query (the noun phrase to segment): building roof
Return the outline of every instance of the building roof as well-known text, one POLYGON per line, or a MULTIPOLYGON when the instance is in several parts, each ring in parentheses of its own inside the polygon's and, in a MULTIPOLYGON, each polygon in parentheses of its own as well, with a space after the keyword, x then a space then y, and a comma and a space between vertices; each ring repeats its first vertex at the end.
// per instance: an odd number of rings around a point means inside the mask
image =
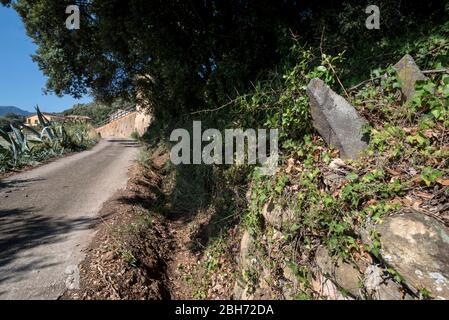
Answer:
POLYGON ((68 119, 81 120, 91 120, 91 118, 87 116, 79 115, 69 115, 64 117, 68 119))
MULTIPOLYGON (((91 120, 91 118, 87 116, 81 115, 71 115, 65 116, 62 114, 56 113, 42 112, 42 115, 47 116, 54 117, 62 119, 79 120, 91 120)), ((26 118, 29 118, 37 116, 36 112, 35 114, 28 115, 26 118)))
MULTIPOLYGON (((43 114, 44 116, 61 117, 65 117, 62 114, 54 113, 45 112, 41 112, 41 114, 43 114)), ((28 118, 37 116, 37 113, 32 114, 25 117, 28 118)))

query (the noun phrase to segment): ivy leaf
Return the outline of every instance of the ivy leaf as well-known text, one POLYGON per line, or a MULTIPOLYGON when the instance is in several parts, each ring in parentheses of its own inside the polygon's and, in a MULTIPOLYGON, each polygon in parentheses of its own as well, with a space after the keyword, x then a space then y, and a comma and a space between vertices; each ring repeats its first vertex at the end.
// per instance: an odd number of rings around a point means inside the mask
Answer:
POLYGON ((422 170, 421 177, 423 181, 424 181, 427 186, 429 186, 432 184, 439 178, 443 175, 442 172, 436 169, 434 169, 431 167, 426 167, 422 170))
POLYGON ((442 76, 442 82, 447 85, 449 85, 449 75, 446 74, 442 76))
POLYGON ((350 173, 346 175, 346 179, 351 180, 349 181, 354 181, 358 179, 358 177, 357 173, 353 172, 350 173))
POLYGON ((429 93, 432 94, 434 93, 435 84, 431 82, 429 82, 424 85, 423 86, 422 88, 429 93))
POLYGON ((441 110, 439 109, 433 109, 431 112, 431 113, 436 119, 440 119, 439 118, 441 114, 441 110))

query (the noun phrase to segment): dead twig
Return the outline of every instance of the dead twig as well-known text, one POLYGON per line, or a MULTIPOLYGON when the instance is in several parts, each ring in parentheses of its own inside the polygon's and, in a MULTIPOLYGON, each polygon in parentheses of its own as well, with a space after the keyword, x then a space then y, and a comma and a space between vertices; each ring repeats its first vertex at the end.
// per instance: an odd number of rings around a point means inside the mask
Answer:
MULTIPOLYGON (((374 77, 363 81, 356 85, 355 85, 348 89, 348 91, 352 91, 369 82, 373 82, 373 81, 381 79, 384 76, 377 76, 379 77, 374 77)), ((422 71, 423 74, 427 74, 444 73, 448 73, 449 75, 449 69, 433 69, 431 70, 426 70, 422 71)))
POLYGON ((350 94, 349 96, 348 92, 343 85, 334 68, 330 62, 329 65, 337 80, 343 90, 345 94, 349 101, 351 99, 350 94))
POLYGON ((426 70, 422 71, 423 74, 427 74, 442 73, 448 73, 449 75, 449 69, 434 69, 432 70, 426 70))
POLYGON ((222 109, 232 104, 238 100, 236 99, 234 99, 216 108, 211 109, 207 109, 195 111, 190 113, 190 115, 198 114, 203 113, 210 112, 214 112, 222 109))
POLYGON ((356 85, 351 87, 351 88, 348 89, 348 91, 352 91, 369 82, 373 82, 374 81, 382 78, 382 76, 377 76, 379 77, 374 77, 363 81, 356 85))
POLYGON ((324 36, 325 26, 323 26, 321 37, 320 42, 320 48, 321 56, 323 56, 323 48, 324 36))

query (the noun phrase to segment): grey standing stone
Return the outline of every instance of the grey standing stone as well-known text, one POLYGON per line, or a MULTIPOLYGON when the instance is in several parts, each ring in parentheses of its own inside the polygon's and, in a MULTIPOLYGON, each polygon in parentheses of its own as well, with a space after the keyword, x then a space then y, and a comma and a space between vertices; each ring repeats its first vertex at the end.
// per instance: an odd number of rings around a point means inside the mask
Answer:
POLYGON ((355 159, 359 157, 360 153, 367 147, 368 137, 362 134, 362 126, 368 122, 360 116, 352 105, 342 97, 329 88, 323 81, 318 78, 314 78, 308 83, 307 92, 310 101, 311 113, 313 120, 313 125, 328 144, 333 145, 339 149, 341 157, 355 159))
POLYGON ((406 101, 408 101, 412 99, 415 92, 415 83, 419 80, 424 80, 428 78, 424 75, 416 64, 413 58, 407 53, 394 67, 401 82, 402 86, 401 90, 404 96, 406 101))
POLYGON ((438 299, 449 299, 449 231, 444 225, 435 219, 411 209, 407 211, 403 210, 401 214, 397 214, 385 218, 383 224, 376 226, 381 242, 381 256, 389 265, 394 267, 405 280, 406 285, 416 290, 426 289, 430 292, 432 296, 438 299))

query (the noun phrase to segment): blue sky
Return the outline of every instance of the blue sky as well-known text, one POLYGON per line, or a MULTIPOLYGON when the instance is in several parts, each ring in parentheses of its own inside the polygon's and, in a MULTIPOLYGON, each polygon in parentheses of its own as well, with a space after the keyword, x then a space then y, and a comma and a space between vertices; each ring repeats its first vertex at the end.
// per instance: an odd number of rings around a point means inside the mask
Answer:
POLYGON ((58 112, 69 108, 76 103, 81 103, 90 102, 93 98, 87 97, 77 100, 69 96, 65 96, 61 98, 51 94, 46 95, 42 92, 46 82, 46 78, 39 69, 36 63, 32 62, 31 55, 36 51, 36 46, 26 34, 22 21, 15 11, 11 8, 5 8, 0 5, 0 106, 15 106, 28 111, 34 111, 34 107, 37 103, 42 110, 49 112, 58 112))

